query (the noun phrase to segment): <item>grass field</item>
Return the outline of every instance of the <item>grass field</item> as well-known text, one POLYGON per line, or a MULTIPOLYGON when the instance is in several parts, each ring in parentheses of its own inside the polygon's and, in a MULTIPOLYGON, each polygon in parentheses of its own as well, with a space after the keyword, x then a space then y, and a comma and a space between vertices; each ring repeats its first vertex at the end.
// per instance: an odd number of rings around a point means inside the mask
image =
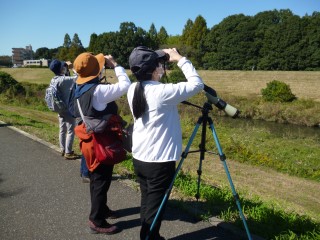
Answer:
POLYGON ((200 71, 198 72, 206 84, 216 89, 218 93, 229 94, 237 96, 255 96, 260 95, 260 90, 265 87, 268 82, 276 80, 288 83, 292 91, 298 98, 306 98, 320 101, 320 72, 313 72, 281 71, 200 71))
MULTIPOLYGON (((293 93, 299 98, 306 98, 318 101, 320 102, 320 71, 240 71, 213 71, 199 70, 198 72, 203 79, 204 83, 213 88, 221 95, 226 95, 228 94, 236 96, 244 96, 244 97, 260 95, 260 90, 266 87, 267 83, 274 80, 283 81, 289 85, 293 93)), ((17 81, 36 83, 45 83, 49 84, 49 83, 54 74, 49 69, 45 68, 40 69, 34 68, 0 68, 0 70, 8 73, 14 77, 17 81)), ((116 79, 113 70, 107 70, 106 74, 108 81, 112 82, 116 79)), ((129 70, 126 73, 131 74, 129 70)))

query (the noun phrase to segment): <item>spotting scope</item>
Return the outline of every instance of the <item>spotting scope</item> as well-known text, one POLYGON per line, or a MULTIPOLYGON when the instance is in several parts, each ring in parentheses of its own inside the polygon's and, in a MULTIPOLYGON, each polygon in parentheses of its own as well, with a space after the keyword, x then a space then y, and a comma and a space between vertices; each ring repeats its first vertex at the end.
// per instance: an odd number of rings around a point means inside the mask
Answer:
POLYGON ((239 115, 240 111, 234 107, 230 105, 217 96, 217 94, 215 90, 208 86, 204 84, 204 88, 205 94, 207 98, 209 103, 214 104, 217 108, 222 110, 229 116, 233 118, 235 118, 239 115))

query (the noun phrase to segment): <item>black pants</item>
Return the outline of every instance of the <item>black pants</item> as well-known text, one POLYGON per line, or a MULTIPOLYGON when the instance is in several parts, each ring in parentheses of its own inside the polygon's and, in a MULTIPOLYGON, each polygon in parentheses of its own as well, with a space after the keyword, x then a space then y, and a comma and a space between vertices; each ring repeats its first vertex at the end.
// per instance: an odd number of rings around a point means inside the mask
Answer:
MULTIPOLYGON (((149 232, 150 227, 156 215, 164 196, 166 191, 170 185, 174 175, 175 171, 175 161, 156 163, 150 163, 144 162, 134 159, 133 163, 136 175, 140 184, 141 196, 141 205, 140 214, 141 222, 142 226, 140 232, 140 239, 144 240, 149 232)), ((151 240, 159 237, 159 232, 164 211, 165 207, 163 205, 162 211, 160 215, 152 233, 149 239, 151 240)))
POLYGON ((113 165, 108 165, 100 164, 94 171, 90 173, 90 184, 91 206, 91 210, 89 218, 96 226, 101 227, 105 226, 106 222, 105 218, 109 210, 107 206, 107 193, 111 184, 112 179, 113 165))

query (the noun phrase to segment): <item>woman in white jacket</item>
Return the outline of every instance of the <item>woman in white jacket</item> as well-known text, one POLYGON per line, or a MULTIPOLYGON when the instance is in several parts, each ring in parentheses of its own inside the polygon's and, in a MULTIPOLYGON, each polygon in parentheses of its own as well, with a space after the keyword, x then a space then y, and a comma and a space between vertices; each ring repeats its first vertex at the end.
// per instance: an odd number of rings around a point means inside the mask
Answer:
MULTIPOLYGON (((175 48, 154 51, 142 46, 134 49, 129 58, 129 64, 132 72, 136 77, 138 81, 130 86, 127 95, 130 108, 134 118, 133 142, 132 151, 134 168, 140 184, 141 194, 141 208, 140 212, 141 222, 140 239, 145 239, 162 200, 173 178, 175 171, 175 162, 180 158, 182 151, 182 136, 180 122, 177 105, 194 95, 203 89, 204 85, 198 74, 189 60, 181 56, 175 48), (175 84, 164 84, 160 82, 161 78, 164 73, 164 68, 163 64, 165 61, 176 62, 185 75, 187 82, 182 82, 175 84)), ((149 235, 149 239, 164 239, 159 233, 163 212, 154 227, 153 232, 149 235)))

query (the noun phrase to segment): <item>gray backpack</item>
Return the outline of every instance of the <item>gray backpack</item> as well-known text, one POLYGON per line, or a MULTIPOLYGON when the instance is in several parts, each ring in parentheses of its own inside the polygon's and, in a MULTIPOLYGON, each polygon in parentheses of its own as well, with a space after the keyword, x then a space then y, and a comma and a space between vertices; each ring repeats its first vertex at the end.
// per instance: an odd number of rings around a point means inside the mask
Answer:
POLYGON ((54 77, 51 82, 48 88, 46 89, 45 100, 49 109, 52 111, 59 113, 62 113, 67 111, 67 107, 65 102, 62 100, 61 91, 60 93, 58 86, 57 88, 58 82, 58 78, 60 77, 54 77))

